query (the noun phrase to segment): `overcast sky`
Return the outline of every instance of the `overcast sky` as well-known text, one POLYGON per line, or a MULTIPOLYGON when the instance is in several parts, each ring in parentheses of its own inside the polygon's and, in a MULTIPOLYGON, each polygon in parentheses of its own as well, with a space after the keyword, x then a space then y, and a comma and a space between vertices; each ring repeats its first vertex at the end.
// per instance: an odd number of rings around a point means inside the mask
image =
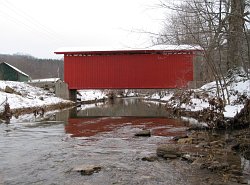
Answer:
POLYGON ((160 30, 164 16, 163 11, 154 7, 159 0, 0 0, 0 21, 1 25, 0 32, 0 54, 10 54, 21 53, 28 54, 40 58, 62 58, 53 53, 57 48, 64 47, 137 47, 150 45, 150 40, 148 36, 144 34, 135 33, 132 31, 143 30, 157 32, 160 30))

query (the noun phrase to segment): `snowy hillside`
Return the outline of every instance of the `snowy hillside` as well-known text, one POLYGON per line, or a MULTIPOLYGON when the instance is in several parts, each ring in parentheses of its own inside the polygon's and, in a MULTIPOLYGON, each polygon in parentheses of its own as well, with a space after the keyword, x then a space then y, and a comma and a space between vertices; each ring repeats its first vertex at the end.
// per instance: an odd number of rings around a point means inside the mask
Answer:
MULTIPOLYGON (((219 102, 217 102, 216 94, 217 94, 216 82, 212 82, 205 85, 198 89, 192 89, 184 91, 184 90, 175 91, 175 92, 171 91, 171 92, 166 91, 165 94, 155 94, 149 97, 149 99, 153 99, 165 102, 169 107, 183 109, 181 110, 189 111, 193 112, 202 111, 206 109, 217 111, 221 110, 225 118, 230 118, 234 117, 238 113, 239 113, 244 106, 245 100, 250 98, 250 80, 243 74, 238 74, 226 80, 228 92, 229 92, 229 97, 224 89, 225 99, 231 101, 226 103, 224 107, 219 107, 219 102)), ((222 95, 222 91, 220 91, 220 95, 222 95)))
POLYGON ((11 109, 18 109, 25 108, 40 107, 62 103, 72 103, 69 101, 67 101, 57 97, 56 98, 54 94, 40 88, 34 87, 22 82, 2 81, 0 81, 0 112, 3 112, 3 106, 7 100, 8 104, 9 103, 11 109))

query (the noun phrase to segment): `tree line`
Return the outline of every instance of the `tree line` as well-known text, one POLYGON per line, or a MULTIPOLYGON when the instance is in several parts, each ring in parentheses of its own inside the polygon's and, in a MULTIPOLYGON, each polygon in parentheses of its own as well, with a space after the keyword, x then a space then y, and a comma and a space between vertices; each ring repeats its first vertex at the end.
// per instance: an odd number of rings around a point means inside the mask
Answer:
POLYGON ((62 79, 64 78, 63 60, 53 59, 39 59, 32 56, 26 55, 22 55, 18 54, 10 55, 0 54, 0 62, 6 62, 10 64, 19 69, 30 76, 32 79, 51 78, 58 78, 58 77, 62 79))

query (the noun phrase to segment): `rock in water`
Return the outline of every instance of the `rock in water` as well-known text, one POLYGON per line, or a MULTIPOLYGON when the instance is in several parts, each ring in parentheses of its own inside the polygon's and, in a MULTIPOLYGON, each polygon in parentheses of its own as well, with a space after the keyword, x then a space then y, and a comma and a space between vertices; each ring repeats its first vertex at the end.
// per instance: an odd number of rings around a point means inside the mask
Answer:
POLYGON ((178 143, 181 144, 192 144, 193 139, 191 138, 182 138, 178 140, 178 143))
POLYGON ((153 162, 157 160, 158 159, 157 156, 147 156, 149 157, 144 157, 140 160, 144 161, 153 162))
POLYGON ((177 141, 181 139, 188 138, 188 136, 186 135, 179 135, 181 136, 176 136, 172 138, 174 139, 172 140, 177 141))
POLYGON ((172 144, 168 144, 166 145, 161 145, 158 147, 156 153, 157 151, 157 156, 165 158, 167 158, 168 155, 169 157, 170 158, 176 156, 178 157, 181 156, 180 147, 177 145, 172 144))
POLYGON ((74 167, 72 171, 76 171, 81 173, 81 175, 93 175, 91 174, 96 173, 100 171, 101 169, 101 167, 100 166, 92 165, 82 165, 74 167))
POLYGON ((150 130, 143 130, 135 134, 135 136, 140 137, 150 137, 151 135, 151 134, 150 130))
POLYGON ((179 156, 172 154, 166 154, 162 157, 165 159, 175 159, 179 156))

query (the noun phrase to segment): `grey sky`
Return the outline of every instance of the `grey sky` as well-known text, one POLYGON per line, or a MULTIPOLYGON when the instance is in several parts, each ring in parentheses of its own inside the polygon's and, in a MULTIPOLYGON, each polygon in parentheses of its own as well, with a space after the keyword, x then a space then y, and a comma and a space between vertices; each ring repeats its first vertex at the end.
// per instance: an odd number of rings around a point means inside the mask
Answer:
POLYGON ((0 38, 1 42, 0 49, 0 54, 26 53, 40 58, 59 58, 63 56, 54 55, 53 51, 58 48, 63 47, 83 46, 90 47, 108 47, 112 46, 125 47, 140 47, 143 45, 149 45, 150 40, 146 34, 138 34, 130 32, 129 30, 144 30, 156 32, 161 28, 161 20, 164 16, 160 9, 153 8, 159 0, 68 0, 0 0, 0 15, 1 31, 0 38))

